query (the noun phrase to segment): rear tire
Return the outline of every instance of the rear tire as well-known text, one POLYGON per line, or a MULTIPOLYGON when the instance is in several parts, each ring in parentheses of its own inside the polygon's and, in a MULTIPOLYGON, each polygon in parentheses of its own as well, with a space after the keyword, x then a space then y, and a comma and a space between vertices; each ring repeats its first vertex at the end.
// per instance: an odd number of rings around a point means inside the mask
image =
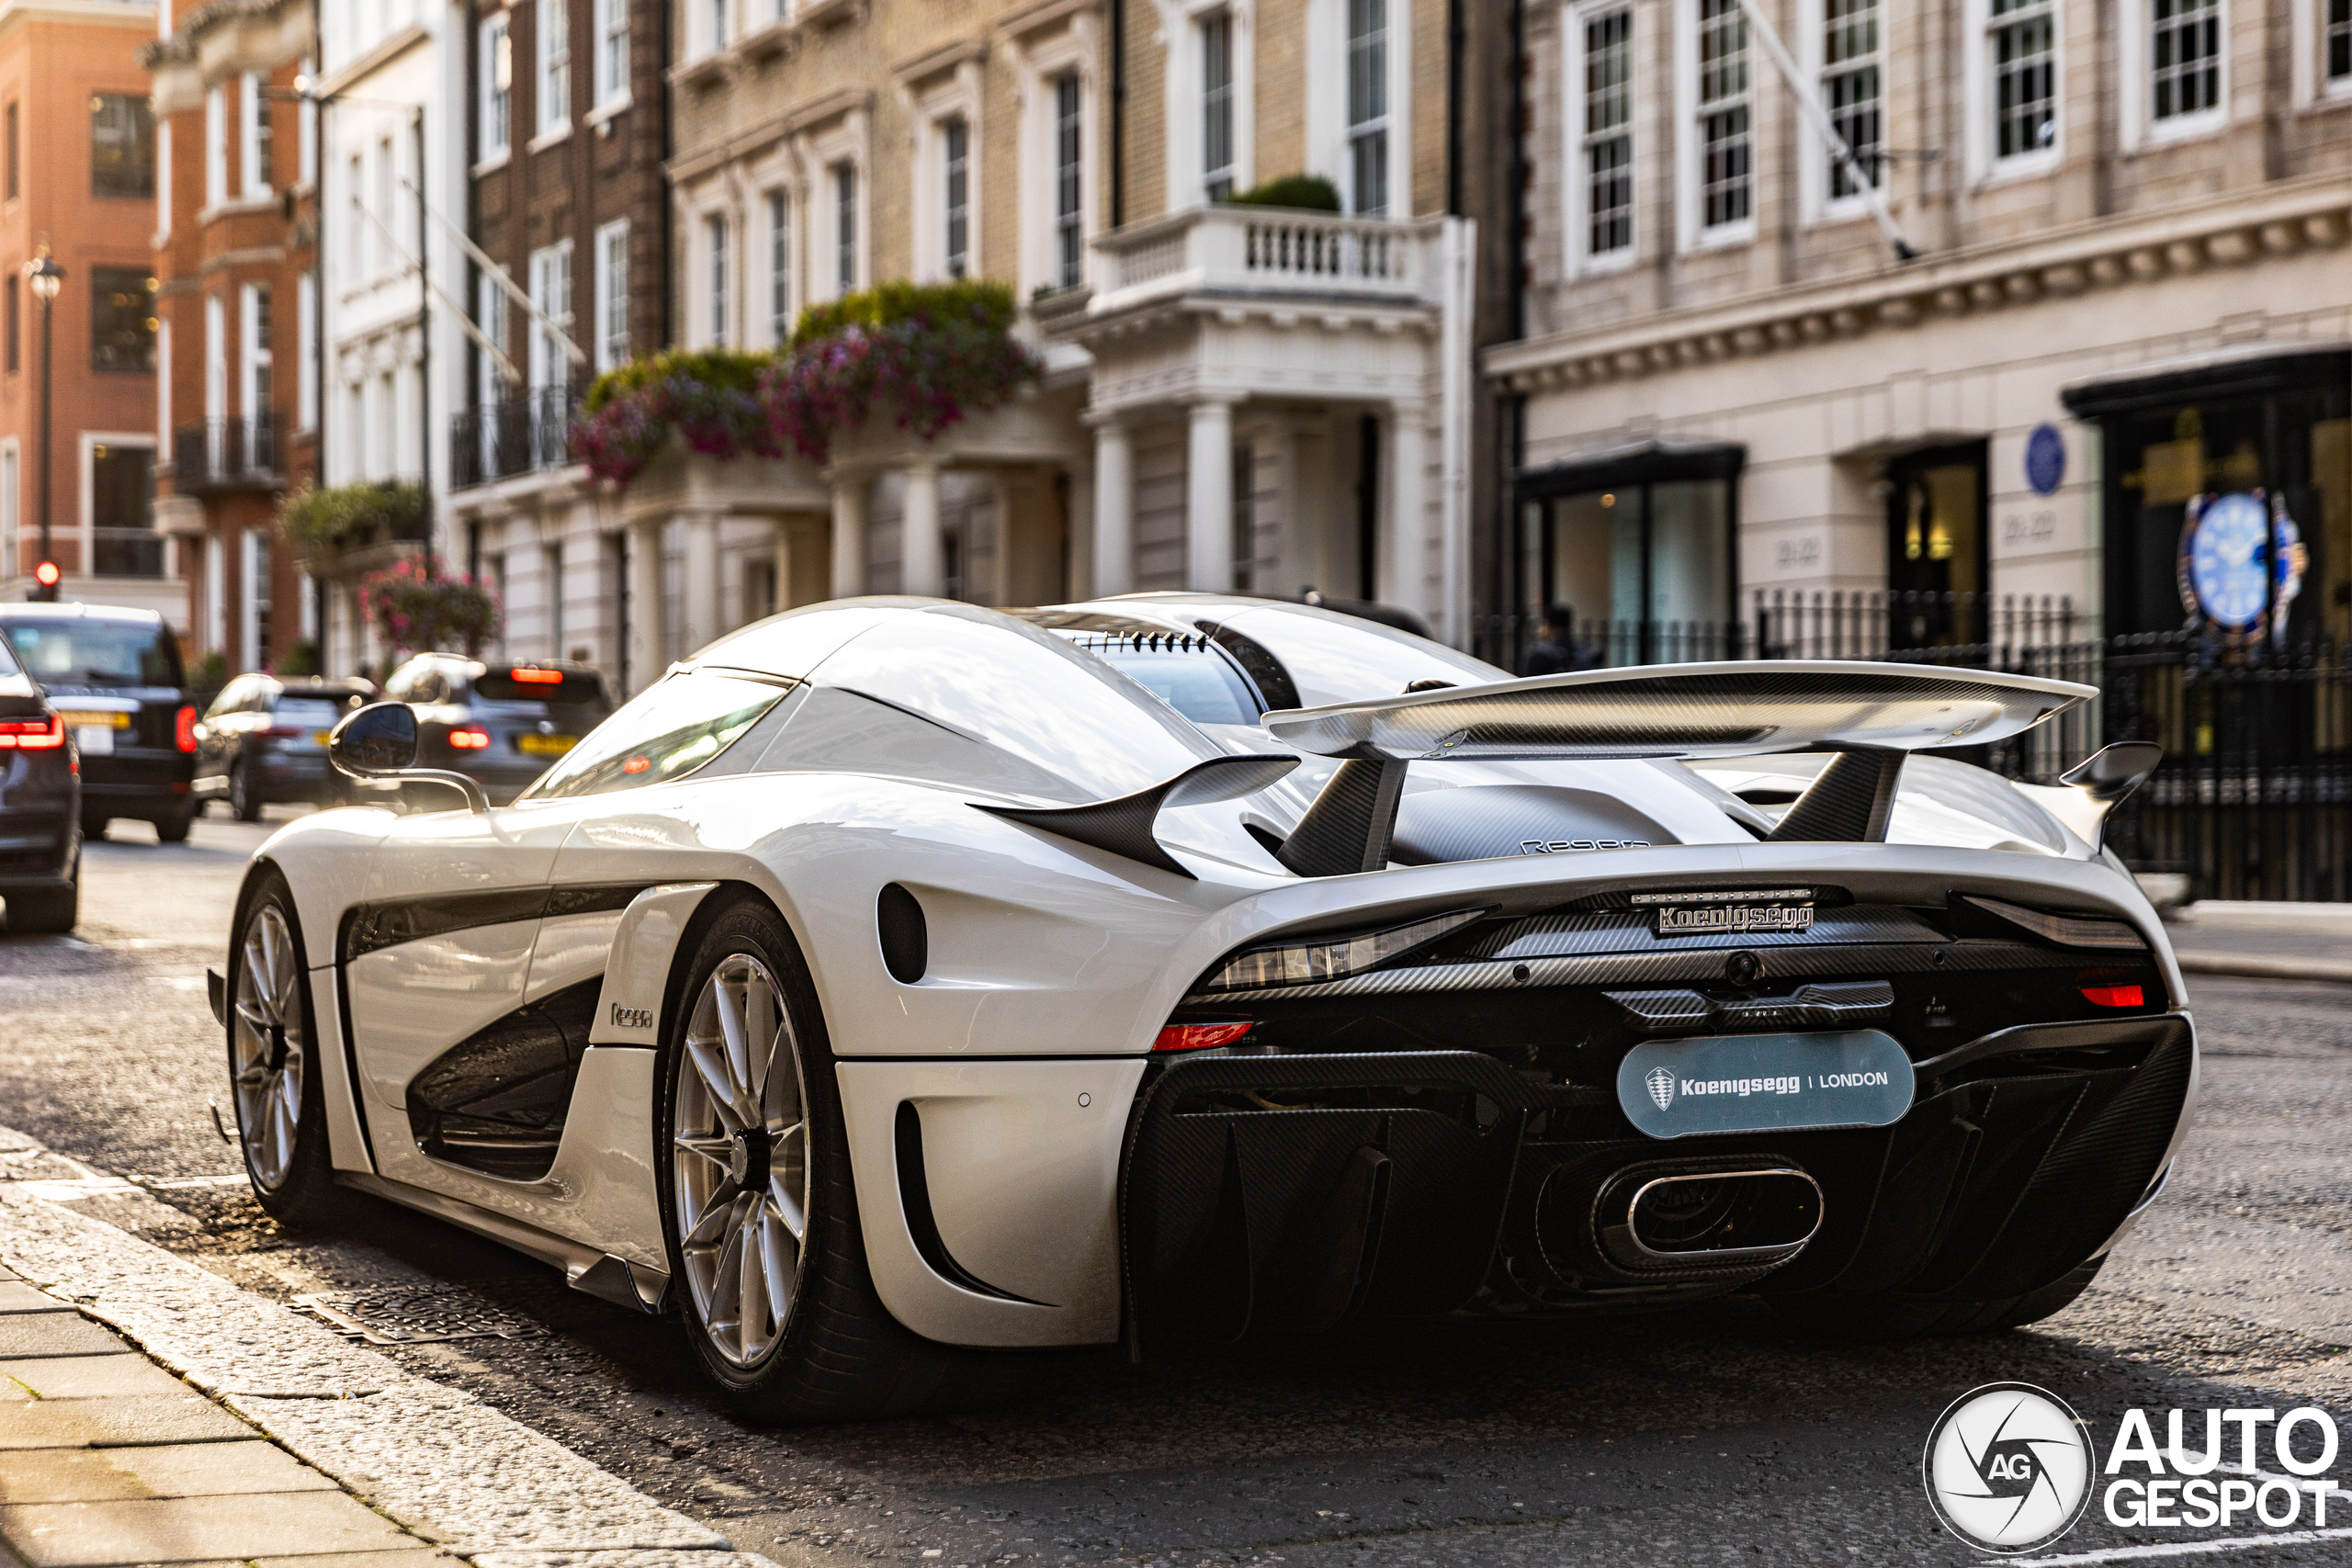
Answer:
POLYGON ((878 1299, 865 1260, 830 1044, 805 962, 786 923, 761 899, 744 895, 717 912, 687 965, 667 1027, 657 1090, 662 1142, 657 1178, 677 1311, 707 1373, 746 1416, 775 1423, 835 1422, 903 1414, 944 1401, 967 1405, 1025 1357, 957 1349, 919 1337, 896 1321, 878 1299))
POLYGON ((361 1206, 358 1198, 334 1182, 318 1061, 320 1050, 301 931, 288 887, 279 873, 265 871, 243 902, 232 933, 227 982, 229 1074, 243 1158, 255 1198, 265 1211, 290 1230, 322 1230, 347 1223, 361 1206))
POLYGON ((82 836, 85 841, 104 840, 108 824, 111 818, 106 816, 85 812, 81 818, 82 836))
POLYGON ((153 823, 159 843, 178 843, 186 841, 190 832, 195 814, 193 806, 171 817, 154 819, 153 823))
POLYGON ((62 887, 17 890, 5 896, 6 929, 16 935, 54 934, 71 931, 78 922, 78 859, 71 881, 62 887))
POLYGON ((261 814, 263 803, 253 787, 248 765, 241 759, 232 764, 228 774, 227 795, 232 817, 237 821, 248 823, 257 821, 261 814))
POLYGON ((1989 1302, 1930 1302, 1892 1294, 1840 1298, 1772 1298, 1774 1311, 1788 1326, 1806 1335, 1879 1342, 1990 1333, 2020 1326, 2054 1315, 2077 1299, 2095 1279, 2105 1260, 2104 1256, 2081 1265, 2050 1284, 2018 1296, 1989 1302))

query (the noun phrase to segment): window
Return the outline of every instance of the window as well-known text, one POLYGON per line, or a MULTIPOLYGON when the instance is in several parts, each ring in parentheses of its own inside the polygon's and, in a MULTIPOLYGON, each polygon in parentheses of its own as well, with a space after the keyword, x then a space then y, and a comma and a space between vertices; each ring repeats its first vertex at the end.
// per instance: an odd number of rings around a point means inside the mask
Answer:
POLYGON ((596 96, 599 104, 609 104, 628 98, 630 93, 629 72, 629 0, 598 0, 598 12, 596 96))
POLYGON ((560 542, 542 546, 542 602, 545 608, 548 657, 557 659, 564 658, 564 589, 563 551, 560 542))
POLYGON ((6 171, 6 199, 13 202, 21 197, 21 138, 19 104, 12 102, 6 105, 5 112, 6 171))
POLYGON ((843 162, 833 168, 836 286, 839 294, 853 292, 857 283, 857 175, 854 164, 843 162))
POLYGON ((1577 176, 1582 182, 1583 212, 1580 239, 1589 258, 1629 254, 1634 242, 1632 117, 1632 8, 1621 7, 1585 17, 1581 25, 1581 86, 1583 104, 1579 124, 1580 148, 1577 176))
POLYGON ((603 371, 624 364, 631 357, 628 310, 628 225, 625 220, 603 225, 596 232, 594 290, 596 369, 603 371))
POLYGON ((250 419, 266 419, 271 412, 273 362, 271 292, 266 286, 245 285, 241 291, 240 307, 241 326, 242 398, 243 412, 250 419))
POLYGON ((2157 124, 2218 108, 2221 83, 2221 0, 2152 0, 2150 119, 2157 124))
POLYGON ((707 252, 708 302, 708 342, 714 345, 724 345, 728 339, 728 219, 722 214, 712 214, 705 219, 705 241, 707 252))
MULTIPOLYGON (((2325 79, 2331 86, 2352 84, 2352 0, 2326 0, 2323 56, 2325 79)), ((13 149, 14 106, 10 108, 11 145, 13 149)), ((10 196, 15 195, 12 152, 10 196)))
POLYGON ((707 0, 703 9, 707 21, 707 52, 715 53, 725 49, 729 38, 728 15, 729 0, 707 0))
POLYGON ((512 56, 508 16, 502 14, 481 24, 479 68, 481 73, 480 107, 480 157, 483 162, 508 154, 511 143, 512 56))
POLYGON ((789 196, 783 189, 767 192, 766 211, 768 232, 768 295, 770 342, 780 347, 789 342, 794 326, 790 298, 791 263, 789 196))
POLYGON ((298 418, 303 430, 315 430, 319 421, 319 388, 316 359, 318 318, 315 273, 305 271, 298 278, 298 418))
MULTIPOLYGON (((91 97, 92 192, 98 196, 152 197, 154 193, 154 134, 151 106, 145 96, 98 94, 91 97)), ((217 88, 208 112, 219 104, 217 88)))
POLYGON ((1232 194, 1234 185, 1235 141, 1232 27, 1230 17, 1220 15, 1204 19, 1199 29, 1202 66, 1203 164, 1203 195, 1208 202, 1223 201, 1232 194))
POLYGON ((1054 282, 1057 288, 1076 288, 1081 280, 1083 254, 1081 87, 1078 73, 1069 72, 1054 79, 1055 241, 1054 282))
POLYGON ((570 381, 569 356, 562 341, 547 323, 568 333, 572 320, 571 245, 569 240, 534 252, 530 258, 531 303, 541 319, 533 321, 529 352, 528 376, 533 389, 566 388, 570 381))
POLYGON ((373 236, 376 270, 379 275, 391 269, 396 260, 392 253, 390 226, 394 210, 395 169, 393 144, 390 137, 382 137, 378 141, 375 169, 376 188, 373 213, 375 221, 369 225, 373 236))
POLYGON ((591 795, 670 782, 692 773, 722 752, 786 694, 785 688, 775 683, 706 671, 690 671, 662 680, 627 704, 570 750, 528 793, 530 798, 544 799, 591 795))
POLYGON ((348 179, 345 224, 346 234, 337 258, 349 277, 356 278, 363 275, 365 268, 362 259, 366 254, 370 231, 359 201, 364 186, 363 159, 356 152, 348 159, 347 169, 348 179))
POLYGON ((164 539, 153 530, 153 453, 151 447, 109 443, 91 446, 89 476, 96 575, 106 577, 159 577, 163 571, 164 539))
POLYGON ((20 298, 20 280, 17 274, 11 270, 6 277, 5 329, 6 340, 6 371, 17 374, 22 367, 22 321, 20 298))
POLYGON ((1701 158, 1700 181, 1701 228, 1705 231, 1745 223, 1752 216, 1752 131, 1750 117, 1750 61, 1746 19, 1739 0, 1698 0, 1698 145, 1701 158))
POLYGON ((959 116, 944 122, 941 128, 944 210, 944 268, 951 277, 962 278, 969 267, 968 123, 959 116))
POLYGON ((2030 155, 2055 146, 2055 0, 1990 0, 1990 52, 1994 120, 1993 151, 1996 161, 2030 155))
POLYGON ((570 124, 570 64, 569 34, 570 0, 539 0, 537 15, 539 59, 537 123, 542 135, 558 130, 570 124))
POLYGON ((1836 130, 1854 156, 1850 164, 1825 148, 1828 163, 1826 188, 1832 200, 1854 197, 1865 188, 1880 187, 1883 149, 1881 0, 1822 0, 1824 23, 1821 97, 1836 130))
POLYGON ((1388 166, 1387 107, 1388 86, 1386 0, 1348 0, 1348 112, 1351 209, 1358 214, 1385 214, 1387 205, 1388 166))
POLYGON ((142 269, 99 266, 91 268, 92 310, 92 367, 97 371, 152 372, 155 365, 155 280, 142 269))
POLYGON ((248 73, 241 80, 240 173, 240 195, 247 200, 267 197, 272 187, 271 106, 262 76, 248 73))

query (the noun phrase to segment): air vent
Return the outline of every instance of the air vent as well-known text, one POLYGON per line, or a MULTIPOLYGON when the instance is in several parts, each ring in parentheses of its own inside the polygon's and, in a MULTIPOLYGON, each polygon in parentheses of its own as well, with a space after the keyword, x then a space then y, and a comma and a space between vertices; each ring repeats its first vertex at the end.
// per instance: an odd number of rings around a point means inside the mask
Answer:
POLYGON ((876 917, 879 943, 887 970, 899 983, 911 985, 921 980, 927 970, 928 953, 927 925, 921 904, 908 889, 896 883, 884 886, 877 899, 876 917))

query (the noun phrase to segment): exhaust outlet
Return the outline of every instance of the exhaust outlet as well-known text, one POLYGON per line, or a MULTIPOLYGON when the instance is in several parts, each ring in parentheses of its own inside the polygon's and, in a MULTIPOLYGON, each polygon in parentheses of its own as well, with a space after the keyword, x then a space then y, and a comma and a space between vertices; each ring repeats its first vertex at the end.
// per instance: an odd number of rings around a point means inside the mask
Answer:
POLYGON ((1818 1231, 1823 1216, 1823 1198, 1815 1179, 1792 1165, 1702 1167, 1649 1165, 1623 1169, 1602 1183, 1593 1213, 1596 1235, 1610 1260, 1631 1271, 1770 1269, 1793 1258, 1818 1231))

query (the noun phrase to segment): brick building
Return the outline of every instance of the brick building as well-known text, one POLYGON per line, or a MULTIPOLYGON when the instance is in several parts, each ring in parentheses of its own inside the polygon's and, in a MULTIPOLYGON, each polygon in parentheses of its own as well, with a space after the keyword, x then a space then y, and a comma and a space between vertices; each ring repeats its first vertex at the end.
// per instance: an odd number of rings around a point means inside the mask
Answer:
POLYGON ((293 101, 296 79, 310 72, 316 49, 311 0, 286 0, 232 7, 164 0, 186 17, 148 49, 162 166, 156 218, 161 385, 154 418, 163 454, 157 523, 190 557, 187 611, 191 656, 220 655, 226 674, 316 664, 317 601, 299 558, 277 535, 278 498, 317 473, 316 110, 293 101))
POLYGON ((570 459, 566 437, 572 406, 594 374, 670 344, 665 153, 667 17, 661 0, 477 0, 468 10, 469 222, 475 245, 467 299, 476 329, 463 351, 467 388, 450 425, 450 536, 463 550, 468 569, 492 585, 505 612, 504 646, 511 654, 593 661, 617 682, 626 661, 620 623, 623 558, 609 506, 570 459))
POLYGON ((62 598, 157 609, 186 629, 185 551, 153 527, 158 382, 152 239, 159 225, 157 147, 139 50, 156 29, 153 6, 75 0, 0 0, 0 597, 25 598, 39 551, 42 310, 21 269, 46 246, 66 273, 53 305, 51 551, 64 573, 62 598))

